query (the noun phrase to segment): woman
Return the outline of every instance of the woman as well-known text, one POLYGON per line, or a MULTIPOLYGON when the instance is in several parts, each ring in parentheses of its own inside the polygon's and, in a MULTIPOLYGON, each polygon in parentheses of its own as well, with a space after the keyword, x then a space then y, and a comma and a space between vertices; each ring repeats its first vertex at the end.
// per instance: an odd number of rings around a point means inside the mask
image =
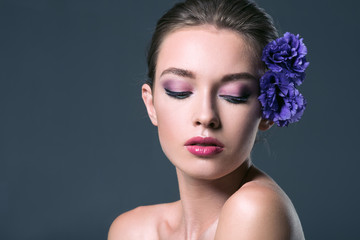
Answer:
MULTIPOLYGON (((176 202, 136 208, 119 216, 113 223, 110 229, 108 239, 241 239, 304 239, 301 223, 290 200, 277 184, 267 175, 254 166, 249 158, 258 130, 264 131, 270 128, 275 121, 280 126, 299 120, 305 106, 304 100, 295 87, 302 82, 307 64, 305 58, 297 59, 299 66, 303 64, 303 69, 292 71, 287 62, 283 62, 285 67, 281 68, 272 66, 269 59, 261 57, 264 47, 278 37, 270 17, 254 4, 245 0, 189 0, 175 6, 160 19, 152 39, 148 57, 149 79, 142 87, 142 95, 150 120, 158 129, 160 143, 165 154, 176 168, 180 193, 180 200, 176 202), (292 106, 275 111, 274 105, 292 106), (297 99, 292 102, 288 99, 297 99)), ((267 49, 268 56, 275 47, 267 49)))

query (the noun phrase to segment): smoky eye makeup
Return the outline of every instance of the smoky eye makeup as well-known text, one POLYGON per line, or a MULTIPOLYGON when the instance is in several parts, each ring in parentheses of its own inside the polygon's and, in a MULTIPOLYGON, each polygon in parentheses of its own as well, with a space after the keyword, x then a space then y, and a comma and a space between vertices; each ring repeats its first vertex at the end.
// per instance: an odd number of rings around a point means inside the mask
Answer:
POLYGON ((248 85, 241 82, 240 81, 236 82, 227 84, 219 89, 218 97, 222 98, 230 103, 238 104, 242 103, 246 103, 252 94, 251 90, 248 85))
POLYGON ((192 93, 193 92, 185 91, 175 92, 165 88, 165 92, 168 96, 179 99, 183 99, 189 97, 192 93))
POLYGON ((179 80, 165 80, 164 82, 163 80, 162 87, 163 87, 166 94, 171 97, 178 99, 183 99, 189 97, 192 93, 192 89, 191 85, 183 81, 179 80))
POLYGON ((224 95, 219 95, 220 97, 229 102, 232 103, 236 104, 245 103, 247 102, 250 96, 251 95, 248 94, 240 96, 224 95))

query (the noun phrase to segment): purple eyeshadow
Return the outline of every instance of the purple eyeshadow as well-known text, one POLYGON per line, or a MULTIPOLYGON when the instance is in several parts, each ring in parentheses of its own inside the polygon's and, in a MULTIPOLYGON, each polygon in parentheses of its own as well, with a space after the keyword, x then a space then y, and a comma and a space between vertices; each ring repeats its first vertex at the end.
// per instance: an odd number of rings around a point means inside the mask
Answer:
POLYGON ((162 87, 171 91, 176 92, 180 92, 191 91, 192 89, 191 85, 183 81, 177 80, 173 80, 169 79, 171 80, 164 80, 162 84, 162 87))

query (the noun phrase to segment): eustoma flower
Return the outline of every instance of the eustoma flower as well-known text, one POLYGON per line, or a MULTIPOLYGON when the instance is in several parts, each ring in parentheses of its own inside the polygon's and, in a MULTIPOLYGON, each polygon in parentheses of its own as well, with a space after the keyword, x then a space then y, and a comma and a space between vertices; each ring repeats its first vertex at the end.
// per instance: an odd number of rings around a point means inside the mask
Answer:
POLYGON ((299 121, 306 107, 306 101, 300 92, 295 88, 302 83, 305 77, 305 71, 309 64, 306 60, 307 49, 299 35, 295 35, 287 32, 283 37, 277 39, 266 46, 263 51, 262 59, 266 64, 269 70, 260 78, 260 93, 259 100, 262 105, 262 114, 263 118, 271 120, 281 127, 286 126, 290 123, 299 121))
POLYGON ((305 109, 306 101, 299 91, 295 87, 293 82, 290 82, 290 79, 285 76, 281 73, 275 73, 271 71, 267 71, 263 76, 260 81, 260 93, 259 100, 263 107, 263 118, 270 119, 276 123, 281 127, 286 126, 290 123, 297 122, 301 117, 305 109))
POLYGON ((263 51, 262 59, 266 64, 269 69, 275 72, 280 72, 285 73, 286 76, 294 80, 297 86, 301 84, 305 77, 305 71, 309 64, 306 60, 307 49, 303 42, 303 39, 296 35, 286 32, 283 37, 277 39, 266 46, 263 51))

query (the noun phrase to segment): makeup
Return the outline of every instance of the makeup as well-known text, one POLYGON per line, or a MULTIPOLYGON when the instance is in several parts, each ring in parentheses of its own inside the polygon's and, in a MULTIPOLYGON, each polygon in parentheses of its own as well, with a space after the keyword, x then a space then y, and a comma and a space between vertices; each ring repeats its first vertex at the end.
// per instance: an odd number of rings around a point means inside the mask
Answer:
POLYGON ((251 94, 249 89, 248 84, 245 83, 241 81, 235 81, 227 83, 219 89, 219 97, 220 97, 231 103, 238 104, 242 103, 246 103, 251 94))
POLYGON ((219 91, 219 95, 225 95, 230 96, 239 97, 247 95, 250 95, 251 90, 250 83, 246 83, 245 81, 235 81, 227 83, 220 87, 219 91))
POLYGON ((187 82, 182 80, 167 79, 162 81, 162 86, 163 88, 168 90, 172 92, 188 92, 192 91, 192 86, 188 83, 187 82))
POLYGON ((185 145, 186 149, 192 154, 197 156, 204 157, 212 156, 218 154, 223 151, 224 147, 224 146, 221 142, 214 138, 210 137, 195 137, 190 139, 185 143, 185 145))

